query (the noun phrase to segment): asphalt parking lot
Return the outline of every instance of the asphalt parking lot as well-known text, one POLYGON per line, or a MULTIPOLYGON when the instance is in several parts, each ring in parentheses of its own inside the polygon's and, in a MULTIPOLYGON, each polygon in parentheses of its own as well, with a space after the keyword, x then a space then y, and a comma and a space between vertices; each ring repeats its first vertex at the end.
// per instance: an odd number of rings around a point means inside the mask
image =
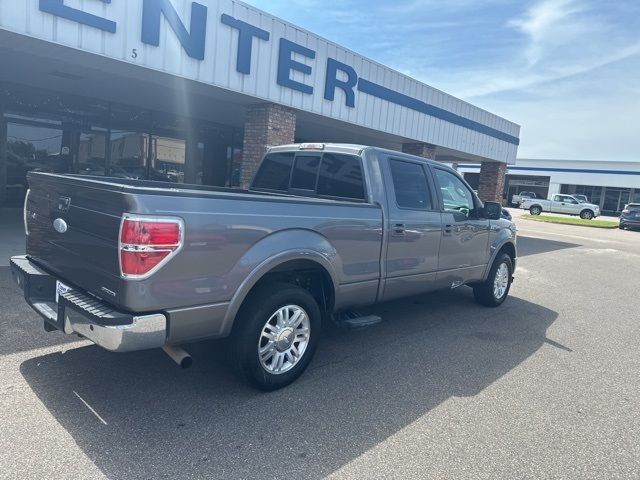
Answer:
POLYGON ((519 266, 510 299, 496 311, 477 306, 468 287, 377 306, 385 322, 365 331, 343 332, 327 326, 317 357, 306 374, 291 387, 269 394, 252 391, 227 372, 220 343, 210 342, 189 347, 196 360, 192 369, 181 372, 160 350, 115 356, 83 342, 44 332, 39 318, 23 303, 4 266, 0 273, 0 478, 110 478, 154 479, 163 478, 421 478, 520 478, 621 479, 640 478, 640 233, 528 222, 519 218, 519 266))

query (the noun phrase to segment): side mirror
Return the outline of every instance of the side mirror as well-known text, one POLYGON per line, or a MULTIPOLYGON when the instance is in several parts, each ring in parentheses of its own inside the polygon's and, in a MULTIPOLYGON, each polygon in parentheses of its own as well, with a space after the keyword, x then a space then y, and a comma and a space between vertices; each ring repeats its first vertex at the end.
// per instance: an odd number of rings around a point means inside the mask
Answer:
POLYGON ((497 202, 485 202, 483 211, 484 217, 490 220, 499 220, 502 216, 502 205, 497 202))

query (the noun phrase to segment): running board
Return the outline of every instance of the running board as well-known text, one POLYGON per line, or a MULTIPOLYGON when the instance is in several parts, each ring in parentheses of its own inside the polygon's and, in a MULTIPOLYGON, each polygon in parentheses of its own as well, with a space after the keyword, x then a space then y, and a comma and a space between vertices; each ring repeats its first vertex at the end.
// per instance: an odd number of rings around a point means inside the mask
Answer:
POLYGON ((351 311, 342 312, 335 316, 334 317, 334 321, 339 328, 351 329, 351 330, 367 328, 382 322, 382 318, 375 315, 370 315, 364 316, 357 312, 351 311))

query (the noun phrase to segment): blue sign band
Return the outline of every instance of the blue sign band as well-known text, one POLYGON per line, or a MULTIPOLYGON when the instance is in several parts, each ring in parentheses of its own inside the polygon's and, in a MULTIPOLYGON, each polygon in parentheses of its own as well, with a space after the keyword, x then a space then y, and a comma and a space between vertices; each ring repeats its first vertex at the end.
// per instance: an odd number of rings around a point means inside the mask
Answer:
POLYGON ((362 92, 373 96, 448 122, 504 141, 518 146, 520 142, 518 138, 464 117, 455 114, 434 106, 422 101, 395 91, 364 79, 360 78, 358 84, 358 90, 362 92))

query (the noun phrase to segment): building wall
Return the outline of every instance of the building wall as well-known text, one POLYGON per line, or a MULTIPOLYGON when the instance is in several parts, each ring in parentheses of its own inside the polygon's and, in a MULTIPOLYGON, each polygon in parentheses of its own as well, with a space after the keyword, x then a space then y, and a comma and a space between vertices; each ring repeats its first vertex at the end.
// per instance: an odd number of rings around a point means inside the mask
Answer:
MULTIPOLYGON (((640 201, 640 162, 634 162, 559 160, 547 159, 541 160, 519 159, 516 165, 508 165, 506 192, 510 194, 514 193, 514 188, 509 189, 509 179, 515 176, 543 180, 548 183, 547 197, 557 193, 574 193, 578 190, 585 190, 581 187, 597 187, 598 197, 596 201, 606 211, 613 213, 619 212, 621 206, 623 207, 628 194, 629 201, 640 201), (617 191, 623 192, 617 210, 607 210, 606 205, 610 203, 606 199, 617 191)), ((480 170, 480 165, 462 165, 458 168, 462 174, 477 174, 480 170)), ((520 190, 537 190, 523 186, 520 190)))
MULTIPOLYGON (((107 2, 72 0, 61 2, 45 2, 26 0, 21 2, 0 2, 0 29, 182 77, 275 103, 399 136, 502 162, 514 162, 517 150, 519 126, 352 52, 320 37, 240 2, 228 0, 162 0, 148 5, 164 5, 166 13, 174 8, 180 20, 171 27, 163 14, 148 11, 144 18, 142 1, 107 2), (239 29, 250 28, 259 36, 239 46, 239 29), (350 87, 344 90, 327 79, 350 80, 350 87), (180 41, 176 33, 181 27, 191 34, 180 41), (43 4, 50 5, 49 12, 40 11, 43 4)), ((25 43, 17 35, 2 43, 19 45, 25 43)))

